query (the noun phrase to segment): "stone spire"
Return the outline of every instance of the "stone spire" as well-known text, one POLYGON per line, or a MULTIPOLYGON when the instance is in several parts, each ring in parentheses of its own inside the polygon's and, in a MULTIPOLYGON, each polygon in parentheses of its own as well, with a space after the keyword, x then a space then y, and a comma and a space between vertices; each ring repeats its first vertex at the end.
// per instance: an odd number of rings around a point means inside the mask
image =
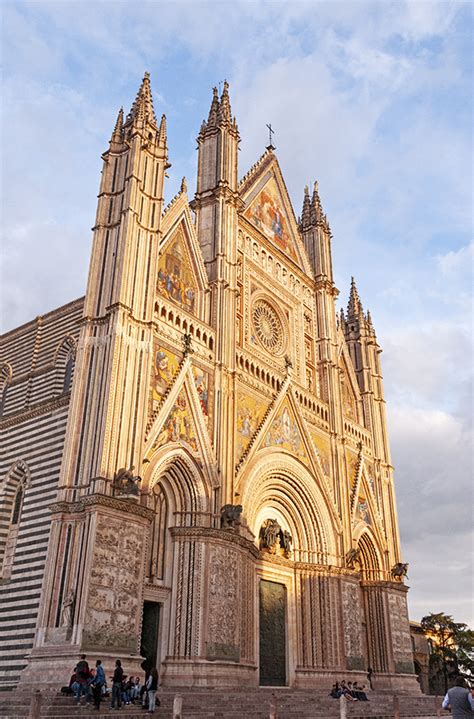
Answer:
POLYGON ((303 229, 309 226, 311 221, 311 204, 309 194, 309 188, 306 184, 304 191, 304 196, 302 212, 301 221, 301 225, 303 229))
POLYGON ((313 187, 313 193, 311 203, 311 221, 316 225, 320 225, 326 232, 330 233, 329 222, 328 224, 327 218, 323 211, 322 205, 319 194, 319 188, 318 181, 316 180, 313 187))
POLYGON ((123 107, 121 107, 118 114, 117 118, 111 138, 110 143, 121 143, 122 139, 123 122, 124 114, 123 107))
POLYGON ((363 315, 363 310, 359 295, 357 289, 354 277, 351 277, 351 286, 349 300, 347 310, 347 317, 358 317, 363 315))
POLYGON ((156 117, 154 112, 152 96, 150 84, 150 74, 146 71, 135 100, 127 117, 127 123, 137 121, 148 122, 156 127, 157 123, 156 117))
POLYGON ((222 91, 219 108, 219 125, 226 123, 230 123, 232 119, 230 101, 228 89, 229 87, 227 81, 224 81, 223 91, 222 91))
POLYGON ((166 116, 164 113, 161 118, 161 120, 158 132, 158 141, 160 145, 165 146, 166 146, 167 136, 166 116))
POLYGON ((213 96, 209 113, 208 119, 206 125, 206 129, 211 129, 216 128, 218 124, 219 114, 219 103, 218 92, 217 87, 213 87, 213 96))

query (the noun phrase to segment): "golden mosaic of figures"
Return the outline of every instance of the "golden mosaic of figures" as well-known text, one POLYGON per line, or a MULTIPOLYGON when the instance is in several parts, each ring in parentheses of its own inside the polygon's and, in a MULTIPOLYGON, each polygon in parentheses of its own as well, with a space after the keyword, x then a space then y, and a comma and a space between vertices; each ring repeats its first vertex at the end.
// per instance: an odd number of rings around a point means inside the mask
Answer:
POLYGON ((171 243, 160 258, 158 268, 158 281, 157 286, 158 292, 190 312, 194 312, 196 293, 196 284, 190 261, 184 246, 182 234, 180 232, 171 243))
POLYGON ((371 514, 370 516, 370 511, 367 499, 361 494, 360 494, 357 501, 356 512, 356 517, 364 522, 368 525, 372 525, 371 514))
POLYGON ((298 259, 289 230, 288 223, 286 216, 275 180, 272 178, 265 186, 256 199, 245 212, 245 216, 263 232, 276 246, 287 254, 297 262, 298 259))
POLYGON ((197 366, 193 366, 193 373, 195 384, 199 398, 200 404, 204 417, 206 427, 209 428, 209 396, 210 392, 209 385, 210 385, 209 378, 209 374, 197 366))
POLYGON ((182 389, 161 430, 154 445, 156 448, 171 442, 184 442, 190 446, 193 451, 197 451, 197 442, 187 398, 184 389, 182 389))
POLYGON ((348 475, 348 482, 351 489, 355 486, 357 466, 358 464, 358 457, 354 454, 347 450, 346 455, 346 459, 348 475))
POLYGON ((253 396, 245 393, 239 393, 237 400, 237 458, 240 458, 249 445, 251 439, 257 430, 268 406, 253 396))
POLYGON ((287 404, 285 403, 273 421, 270 428, 265 437, 265 447, 275 446, 289 451, 295 454, 298 458, 307 459, 307 455, 297 423, 293 416, 291 411, 287 404))
POLYGON ((339 365, 341 372, 340 378, 341 384, 341 391, 343 410, 345 415, 349 418, 357 422, 358 421, 357 404, 346 369, 343 364, 339 365))
POLYGON ((310 432, 312 440, 314 445, 324 473, 326 476, 330 476, 331 471, 330 462, 330 456, 329 445, 327 441, 318 434, 314 432, 310 432))
POLYGON ((158 407, 163 396, 170 385, 174 376, 178 369, 180 361, 180 358, 169 350, 160 345, 159 341, 155 338, 154 349, 154 359, 152 379, 151 398, 151 411, 154 412, 158 407))

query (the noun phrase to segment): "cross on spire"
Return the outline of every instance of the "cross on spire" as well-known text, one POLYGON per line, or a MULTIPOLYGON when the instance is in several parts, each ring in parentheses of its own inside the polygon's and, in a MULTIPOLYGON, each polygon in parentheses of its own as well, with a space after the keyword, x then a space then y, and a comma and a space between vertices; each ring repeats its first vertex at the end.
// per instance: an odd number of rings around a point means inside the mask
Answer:
POLYGON ((274 150, 276 149, 272 141, 272 135, 276 133, 275 132, 271 126, 271 122, 265 125, 268 128, 269 132, 269 144, 266 149, 270 150, 274 150))

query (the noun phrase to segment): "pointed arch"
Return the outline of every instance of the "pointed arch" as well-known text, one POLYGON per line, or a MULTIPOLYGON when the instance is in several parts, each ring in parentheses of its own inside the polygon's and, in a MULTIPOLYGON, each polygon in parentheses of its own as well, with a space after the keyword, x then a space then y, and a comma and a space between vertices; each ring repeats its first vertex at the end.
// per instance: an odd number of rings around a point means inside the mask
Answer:
POLYGON ((6 400, 8 388, 11 383, 13 375, 13 369, 10 363, 6 362, 3 362, 0 367, 0 417, 3 416, 6 400))
POLYGON ((363 581, 379 581, 382 577, 382 567, 383 565, 380 552, 377 546, 377 542, 369 530, 365 529, 361 534, 358 540, 357 546, 360 551, 360 562, 362 577, 363 581))
POLYGON ((32 481, 30 471, 26 463, 20 459, 13 464, 0 482, 0 577, 7 580, 11 575, 17 541, 26 491, 32 481))
POLYGON ((270 516, 272 511, 281 518, 292 536, 296 560, 322 564, 330 563, 337 564, 339 560, 337 553, 337 539, 338 529, 323 493, 310 472, 297 460, 283 452, 273 450, 269 452, 259 453, 259 461, 255 462, 246 476, 242 480, 240 502, 243 506, 244 515, 251 531, 258 537, 262 521, 270 516))
POLYGON ((196 526, 204 523, 209 525, 212 518, 212 489, 211 484, 192 457, 181 446, 171 450, 167 449, 165 453, 158 452, 150 463, 144 478, 145 484, 149 491, 149 506, 156 512, 150 530, 146 566, 146 574, 153 581, 171 582, 172 563, 169 536, 169 528, 175 526, 196 526))
POLYGON ((69 391, 71 388, 74 370, 77 346, 75 338, 71 335, 67 335, 60 342, 56 350, 54 359, 55 369, 55 395, 59 395, 69 391))

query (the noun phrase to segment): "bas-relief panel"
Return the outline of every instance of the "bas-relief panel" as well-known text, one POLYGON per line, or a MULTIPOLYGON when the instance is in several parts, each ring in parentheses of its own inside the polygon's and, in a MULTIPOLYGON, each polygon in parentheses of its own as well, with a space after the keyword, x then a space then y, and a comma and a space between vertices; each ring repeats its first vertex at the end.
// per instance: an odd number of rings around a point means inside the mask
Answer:
MULTIPOLYGON (((344 636, 345 650, 348 660, 348 664, 351 664, 350 659, 354 660, 362 657, 363 650, 361 636, 361 614, 359 586, 351 582, 342 582, 342 606, 344 626, 344 636)), ((355 666, 348 668, 356 668, 355 666)))
POLYGON ((287 450, 295 456, 302 459, 308 459, 306 451, 298 425, 291 409, 286 401, 285 401, 276 416, 273 420, 264 440, 264 447, 275 446, 287 450))
POLYGON ((407 609, 406 600, 406 596, 397 592, 388 594, 388 599, 394 659, 396 663, 402 664, 406 662, 411 664, 410 671, 412 664, 412 650, 407 609))
POLYGON ((318 433, 310 429, 310 434, 322 467, 323 471, 326 476, 330 476, 331 472, 331 463, 330 458, 331 454, 329 442, 318 433))
POLYGON ((208 610, 208 655, 218 658, 238 659, 240 654, 239 641, 239 616, 241 597, 241 564, 240 555, 231 549, 218 546, 214 546, 211 550, 209 565, 208 610))
POLYGON ((240 458, 247 448, 251 440, 258 428, 268 407, 268 403, 257 397, 243 391, 239 391, 237 395, 237 440, 236 444, 237 460, 240 458))
POLYGON ((169 442, 185 442, 192 450, 196 452, 198 448, 194 425, 191 412, 185 390, 182 388, 153 446, 157 448, 169 442))
POLYGON ((172 380, 178 369, 181 358, 170 350, 162 346, 157 337, 154 340, 153 355, 154 359, 153 363, 151 387, 151 414, 155 411, 159 405, 162 398, 171 384, 172 380))
POLYGON ((141 581, 141 569, 145 535, 141 526, 123 522, 112 517, 99 517, 94 546, 90 583, 83 638, 85 645, 96 646, 135 653, 137 649, 136 620, 137 614, 140 610, 138 587, 141 581))
POLYGON ((157 291, 180 306, 192 313, 195 309, 197 285, 188 252, 185 246, 183 233, 180 229, 176 235, 168 244, 158 263, 158 274, 157 291))
POLYGON ((245 211, 244 216, 258 228, 271 242, 297 262, 298 262, 298 257, 295 249, 294 242, 290 229, 288 219, 274 178, 271 178, 257 197, 245 211))

